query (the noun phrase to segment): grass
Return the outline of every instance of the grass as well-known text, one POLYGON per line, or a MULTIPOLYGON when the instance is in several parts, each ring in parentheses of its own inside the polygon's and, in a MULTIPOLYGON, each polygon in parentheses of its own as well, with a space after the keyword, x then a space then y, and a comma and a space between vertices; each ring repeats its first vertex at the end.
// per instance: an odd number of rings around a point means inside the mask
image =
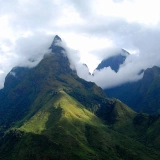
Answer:
MULTIPOLYGON (((81 126, 83 129, 85 124, 91 124, 89 125, 99 126, 101 123, 99 119, 92 113, 85 109, 86 108, 63 91, 60 91, 57 95, 48 101, 39 111, 26 122, 20 127, 20 129, 26 132, 32 132, 36 134, 40 134, 43 131, 47 129, 46 123, 49 121, 49 117, 53 117, 57 116, 59 114, 60 117, 59 122, 64 124, 64 121, 66 124, 66 120, 69 124, 71 124, 75 126, 81 126), (61 112, 58 111, 61 110, 61 112)), ((55 124, 52 118, 52 124, 48 124, 50 127, 55 124)), ((57 121, 57 119, 54 120, 57 121)))

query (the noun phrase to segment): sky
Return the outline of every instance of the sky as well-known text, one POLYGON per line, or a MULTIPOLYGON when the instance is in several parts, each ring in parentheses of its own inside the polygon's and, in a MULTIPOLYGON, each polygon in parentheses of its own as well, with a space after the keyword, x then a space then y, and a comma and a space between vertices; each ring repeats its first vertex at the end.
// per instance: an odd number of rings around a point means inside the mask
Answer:
POLYGON ((160 66, 160 44, 160 19, 159 0, 76 0, 29 0, 8 0, 6 1, 0 0, 0 81, 0 88, 3 88, 5 78, 12 68, 16 66, 21 66, 34 67, 42 58, 47 51, 55 35, 59 35, 62 39, 69 53, 69 56, 76 69, 79 76, 89 81, 93 81, 103 88, 109 88, 126 82, 139 80, 143 76, 141 75, 137 76, 140 70, 148 68, 155 65, 160 66), (118 73, 113 72, 110 68, 105 68, 100 71, 94 71, 98 64, 105 58, 117 53, 122 48, 131 53, 119 70, 118 73), (93 76, 88 75, 88 71, 81 63, 86 63, 91 73, 95 72, 93 76), (30 60, 35 59, 34 63, 30 60))

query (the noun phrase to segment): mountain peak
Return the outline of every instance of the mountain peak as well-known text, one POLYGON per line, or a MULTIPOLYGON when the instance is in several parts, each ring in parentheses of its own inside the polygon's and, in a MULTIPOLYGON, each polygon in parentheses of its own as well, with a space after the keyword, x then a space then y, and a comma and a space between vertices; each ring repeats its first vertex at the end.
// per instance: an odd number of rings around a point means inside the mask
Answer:
POLYGON ((62 41, 60 37, 59 37, 57 34, 54 38, 52 43, 50 47, 48 48, 51 49, 53 53, 61 53, 62 51, 66 51, 65 50, 61 45, 62 41))
POLYGON ((102 69, 106 67, 107 69, 107 67, 111 67, 112 70, 116 72, 118 72, 119 69, 121 64, 123 64, 125 60, 129 54, 129 52, 125 51, 127 50, 121 49, 121 52, 116 55, 114 55, 105 59, 100 63, 96 69, 98 70, 102 69))
POLYGON ((58 41, 62 42, 61 38, 60 38, 57 34, 54 38, 53 42, 57 42, 58 41))

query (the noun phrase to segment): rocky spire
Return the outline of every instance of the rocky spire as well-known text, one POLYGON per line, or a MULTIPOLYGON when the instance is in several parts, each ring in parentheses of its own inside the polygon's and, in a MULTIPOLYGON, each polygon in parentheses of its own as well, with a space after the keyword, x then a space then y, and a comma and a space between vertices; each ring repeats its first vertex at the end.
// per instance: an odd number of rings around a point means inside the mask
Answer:
POLYGON ((65 50, 61 45, 62 40, 61 39, 57 34, 54 38, 54 39, 50 47, 48 48, 51 49, 53 53, 61 53, 62 51, 66 51, 65 50))

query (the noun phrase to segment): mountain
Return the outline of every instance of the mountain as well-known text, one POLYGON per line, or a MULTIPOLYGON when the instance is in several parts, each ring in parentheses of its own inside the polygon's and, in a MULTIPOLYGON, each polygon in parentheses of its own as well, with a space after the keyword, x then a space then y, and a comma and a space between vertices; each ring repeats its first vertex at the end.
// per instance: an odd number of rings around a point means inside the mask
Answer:
POLYGON ((159 159, 160 155, 159 148, 160 150, 159 139, 160 136, 159 127, 160 116, 151 116, 147 114, 139 114, 135 112, 122 102, 116 99, 111 99, 107 97, 101 88, 94 83, 85 81, 77 76, 76 72, 71 69, 67 53, 62 46, 60 37, 56 35, 50 47, 51 53, 45 55, 38 65, 33 68, 17 67, 13 68, 7 76, 5 80, 4 88, 0 90, 0 159, 7 160, 21 160, 25 159, 32 160, 51 160, 78 159, 82 160, 95 159, 99 160, 114 159, 118 159, 148 160, 159 159), (140 133, 144 133, 142 137, 140 133))
POLYGON ((58 54, 63 52, 64 54, 65 50, 61 45, 62 40, 61 39, 57 34, 54 38, 54 39, 50 47, 48 48, 51 49, 52 53, 57 53, 58 54))
POLYGON ((102 69, 106 67, 106 68, 108 67, 112 67, 110 68, 116 72, 118 72, 119 69, 121 64, 123 64, 125 60, 129 54, 126 50, 122 49, 121 51, 122 52, 118 54, 110 57, 106 59, 105 59, 100 63, 96 69, 97 70, 98 70, 102 69))
MULTIPOLYGON (((22 67, 14 67, 11 71, 7 76, 5 80, 4 87, 0 92, 0 97, 1 105, 0 109, 1 117, 0 125, 5 124, 6 127, 9 127, 11 123, 15 122, 25 116, 33 106, 33 102, 37 104, 41 102, 46 95, 46 94, 50 94, 58 92, 60 90, 64 90, 71 95, 76 98, 81 100, 82 98, 84 104, 89 106, 87 107, 93 110, 94 106, 98 105, 100 100, 105 99, 105 94, 100 87, 97 87, 94 83, 88 82, 78 77, 75 71, 73 71, 70 67, 69 61, 65 52, 65 49, 60 46, 55 47, 51 48, 51 53, 45 55, 41 62, 35 67, 30 69, 22 67), (87 96, 91 101, 87 100, 87 96), (94 100, 94 96, 96 97, 94 100), (92 100, 93 98, 93 103, 92 100)), ((55 46, 55 41, 53 41, 52 46, 55 46)))
POLYGON ((105 91, 109 97, 115 97, 119 99, 129 106, 134 110, 139 112, 143 112, 151 114, 160 113, 160 68, 156 66, 154 66, 154 67, 146 69, 144 72, 144 75, 142 79, 136 82, 128 83, 112 88, 108 89, 105 89, 105 91))

